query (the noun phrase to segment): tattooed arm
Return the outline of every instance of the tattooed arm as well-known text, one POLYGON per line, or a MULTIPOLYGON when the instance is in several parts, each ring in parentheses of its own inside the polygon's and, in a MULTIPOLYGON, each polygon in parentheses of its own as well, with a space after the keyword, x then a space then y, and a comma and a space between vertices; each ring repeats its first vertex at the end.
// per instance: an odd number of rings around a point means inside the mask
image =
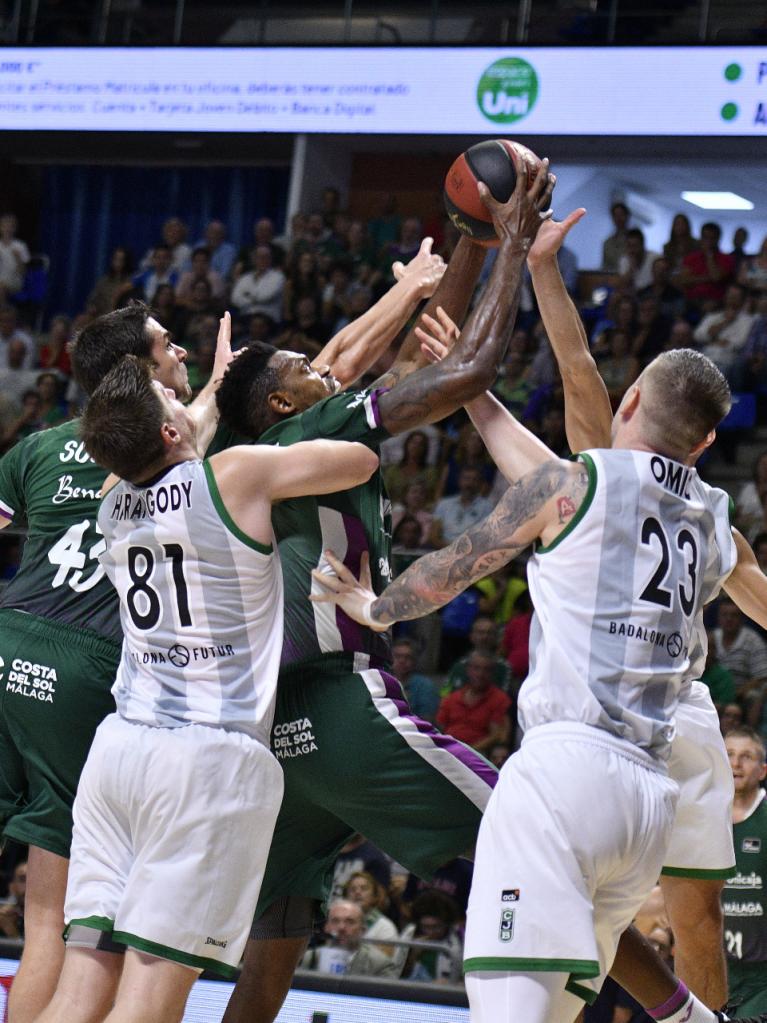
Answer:
POLYGON ((546 332, 552 346, 563 381, 567 439, 572 451, 580 451, 590 447, 610 447, 612 414, 606 387, 598 372, 580 316, 566 289, 558 267, 557 254, 568 232, 586 214, 584 208, 573 211, 563 222, 548 221, 541 229, 529 253, 528 260, 533 286, 546 332))
POLYGON ((526 174, 519 174, 514 192, 507 203, 497 203, 483 183, 479 185, 481 197, 491 213, 496 232, 501 240, 497 258, 485 291, 456 344, 441 363, 428 365, 402 380, 379 399, 378 405, 383 425, 392 433, 398 433, 424 423, 440 420, 492 385, 506 350, 517 311, 521 279, 527 254, 540 226, 551 214, 548 208, 555 180, 548 172, 548 161, 544 160, 531 187, 526 189, 526 174))
POLYGON ((335 577, 316 570, 313 575, 320 591, 309 598, 316 602, 331 601, 337 603, 350 617, 378 631, 383 631, 395 622, 421 617, 441 607, 475 582, 500 568, 536 539, 550 544, 574 516, 584 500, 588 486, 588 473, 583 464, 557 460, 546 463, 525 476, 510 488, 490 515, 446 547, 418 559, 377 597, 370 587, 369 569, 365 568, 359 582, 331 552, 325 552, 335 577))

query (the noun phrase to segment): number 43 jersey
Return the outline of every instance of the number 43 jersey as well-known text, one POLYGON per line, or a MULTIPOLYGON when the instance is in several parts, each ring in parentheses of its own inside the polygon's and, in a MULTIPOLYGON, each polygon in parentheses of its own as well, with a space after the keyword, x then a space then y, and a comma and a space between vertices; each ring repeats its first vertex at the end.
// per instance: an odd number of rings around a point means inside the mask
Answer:
POLYGON ((525 730, 551 721, 575 721, 601 728, 663 760, 668 757, 679 690, 702 669, 701 656, 706 651, 701 609, 717 594, 738 559, 729 521, 729 495, 702 482, 695 469, 648 451, 594 450, 578 456, 589 479, 587 494, 580 508, 551 545, 538 548, 528 564, 528 582, 536 611, 530 635, 530 672, 519 699, 520 723, 525 730))
POLYGON ((160 727, 176 727, 195 722, 244 732, 268 746, 283 635, 283 594, 278 553, 244 534, 230 517, 222 501, 209 462, 196 460, 177 464, 141 486, 121 481, 104 496, 98 518, 107 546, 101 560, 118 593, 124 638, 121 659, 113 692, 119 714, 126 719, 160 727))
POLYGON ((28 530, 19 571, 10 581, 2 596, 2 605, 93 632, 115 643, 122 640, 116 595, 98 560, 106 545, 96 523, 102 485, 107 473, 86 454, 79 436, 79 422, 74 420, 55 428, 32 434, 14 446, 0 461, 0 517, 6 521, 27 522, 28 530))

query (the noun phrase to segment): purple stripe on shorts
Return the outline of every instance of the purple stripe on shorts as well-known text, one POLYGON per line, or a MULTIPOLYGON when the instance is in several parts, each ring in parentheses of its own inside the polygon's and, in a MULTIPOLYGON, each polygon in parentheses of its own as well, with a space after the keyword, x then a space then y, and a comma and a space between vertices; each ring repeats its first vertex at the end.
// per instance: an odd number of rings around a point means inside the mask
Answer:
MULTIPOLYGON (((355 576, 359 578, 362 553, 369 551, 367 538, 362 521, 353 515, 343 514, 342 519, 347 541, 347 549, 343 563, 355 576)), ((340 607, 336 606, 336 624, 340 634, 342 643, 342 648, 347 651, 365 651, 369 644, 365 642, 364 637, 366 630, 342 611, 340 607)))
POLYGON ((386 697, 396 705, 399 715, 413 723, 418 732, 430 738, 434 746, 451 754, 492 789, 498 781, 498 771, 475 751, 447 734, 440 733, 434 726, 412 714, 399 682, 395 677, 384 671, 378 670, 384 682, 386 697))

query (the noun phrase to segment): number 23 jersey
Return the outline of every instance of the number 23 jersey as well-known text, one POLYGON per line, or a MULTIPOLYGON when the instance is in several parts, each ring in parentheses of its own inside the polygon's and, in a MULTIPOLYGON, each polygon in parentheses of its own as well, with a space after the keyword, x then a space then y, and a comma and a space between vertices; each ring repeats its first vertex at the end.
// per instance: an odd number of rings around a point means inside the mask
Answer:
POLYGON ((194 722, 243 732, 268 746, 282 643, 283 615, 282 577, 277 552, 245 535, 231 519, 221 499, 210 462, 195 460, 176 464, 141 486, 120 481, 104 496, 98 518, 108 547, 101 560, 119 595, 124 642, 113 692, 119 715, 129 720, 161 727, 177 727, 194 722))
POLYGON ((729 520, 729 495, 702 482, 695 469, 650 452, 596 449, 578 456, 589 478, 587 496, 569 523, 548 547, 539 547, 528 564, 528 582, 536 611, 530 635, 530 670, 519 699, 520 723, 525 730, 552 721, 575 721, 601 728, 663 760, 668 756, 673 735, 673 718, 681 688, 700 667, 703 606, 715 597, 738 560, 729 520))

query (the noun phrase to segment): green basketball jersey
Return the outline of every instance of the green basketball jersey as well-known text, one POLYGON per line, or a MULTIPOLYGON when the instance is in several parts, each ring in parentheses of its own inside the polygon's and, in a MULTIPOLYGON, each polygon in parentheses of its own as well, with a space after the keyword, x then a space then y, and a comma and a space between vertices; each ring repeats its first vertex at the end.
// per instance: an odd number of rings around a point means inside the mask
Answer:
POLYGON ((106 546, 97 525, 100 490, 107 475, 87 454, 80 439, 78 421, 71 421, 54 428, 36 433, 21 441, 0 460, 0 514, 6 520, 26 518, 28 529, 20 569, 4 591, 0 605, 92 631, 113 642, 122 642, 117 597, 98 560, 106 546))
MULTIPOLYGON (((323 551, 330 549, 358 576, 362 552, 368 551, 374 590, 380 593, 390 580, 391 514, 381 474, 378 470, 368 482, 352 489, 327 495, 292 499, 274 505, 272 519, 282 565, 285 599, 283 666, 329 654, 347 653, 358 668, 388 664, 390 657, 388 635, 376 633, 357 624, 331 603, 314 604, 307 599, 312 588, 311 571, 326 564, 323 551)), ((302 413, 278 423, 265 432, 258 442, 283 446, 319 438, 362 442, 374 450, 389 434, 381 425, 377 402, 379 391, 367 389, 355 393, 351 391, 330 396, 302 413)))
POLYGON ((726 950, 730 961, 748 963, 767 962, 767 799, 763 798, 756 809, 744 820, 733 825, 737 873, 726 881, 723 898, 725 937, 726 950))

